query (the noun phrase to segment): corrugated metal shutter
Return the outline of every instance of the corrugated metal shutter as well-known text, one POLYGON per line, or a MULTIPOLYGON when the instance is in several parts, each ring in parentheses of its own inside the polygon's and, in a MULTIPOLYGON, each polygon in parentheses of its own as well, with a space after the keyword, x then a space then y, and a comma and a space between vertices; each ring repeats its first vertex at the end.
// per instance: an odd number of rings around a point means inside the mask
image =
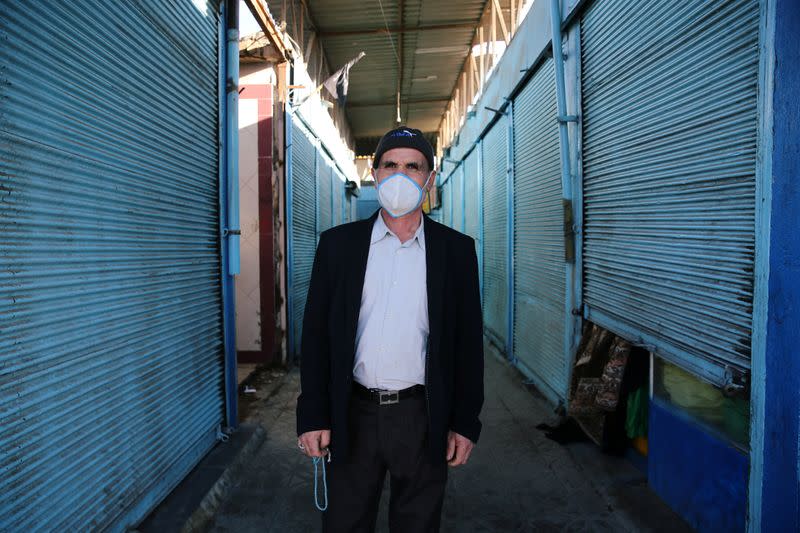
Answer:
POLYGON ((480 169, 478 165, 478 147, 468 155, 463 164, 464 168, 464 187, 465 223, 464 232, 474 238, 478 243, 480 239, 480 219, 481 215, 480 202, 480 188, 479 175, 480 169))
POLYGON ((444 225, 451 226, 452 224, 452 181, 447 181, 443 186, 443 194, 442 217, 442 222, 444 225))
POLYGON ((191 2, 5 2, 0 20, 0 251, 0 473, 0 531, 123 530, 135 524, 181 480, 213 444, 224 411, 219 194, 219 18, 214 4, 199 6, 191 2))
POLYGON ((465 225, 464 232, 474 238, 479 265, 479 270, 482 276, 482 248, 481 219, 483 212, 481 208, 480 163, 479 155, 480 147, 478 144, 470 153, 464 161, 465 201, 465 225))
POLYGON ((560 163, 554 67, 553 59, 548 59, 534 75, 514 101, 514 214, 514 355, 529 373, 533 373, 541 390, 553 401, 565 400, 569 373, 568 355, 565 351, 566 301, 562 189, 560 163))
POLYGON ((352 221, 352 216, 353 196, 349 194, 345 194, 344 218, 344 223, 348 223, 352 221))
POLYGON ((332 176, 332 187, 334 203, 334 213, 333 226, 341 225, 344 221, 344 196, 345 194, 343 181, 340 177, 338 170, 334 169, 332 176))
POLYGON ((504 346, 507 338, 508 310, 508 245, 507 144, 507 119, 503 116, 488 132, 482 142, 484 221, 483 306, 485 327, 504 346))
POLYGON ((316 151, 311 135, 296 117, 291 117, 291 211, 289 223, 291 246, 289 261, 289 280, 291 285, 289 290, 293 340, 292 347, 295 357, 300 355, 303 316, 317 242, 316 227, 317 223, 316 212, 317 199, 315 165, 316 151))
POLYGON ((722 384, 726 366, 742 370, 750 366, 754 256, 755 182, 759 4, 754 0, 687 3, 657 2, 632 3, 621 0, 600 0, 587 9, 581 24, 584 122, 585 243, 584 254, 585 299, 590 319, 624 336, 651 345, 656 352, 722 384))
POLYGON ((461 165, 455 169, 450 179, 452 194, 452 227, 457 230, 463 232, 463 215, 464 211, 463 207, 463 165, 461 165))
POLYGON ((330 228, 333 223, 333 204, 331 174, 332 171, 330 163, 318 147, 317 150, 317 175, 318 205, 318 213, 319 219, 318 232, 320 233, 330 228))

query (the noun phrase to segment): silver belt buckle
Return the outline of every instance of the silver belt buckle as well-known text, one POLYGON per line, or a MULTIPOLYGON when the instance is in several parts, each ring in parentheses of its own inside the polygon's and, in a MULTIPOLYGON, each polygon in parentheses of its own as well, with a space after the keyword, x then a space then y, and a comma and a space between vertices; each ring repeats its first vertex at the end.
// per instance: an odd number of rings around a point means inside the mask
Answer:
POLYGON ((384 405, 395 404, 399 403, 399 391, 379 391, 379 405, 384 405))

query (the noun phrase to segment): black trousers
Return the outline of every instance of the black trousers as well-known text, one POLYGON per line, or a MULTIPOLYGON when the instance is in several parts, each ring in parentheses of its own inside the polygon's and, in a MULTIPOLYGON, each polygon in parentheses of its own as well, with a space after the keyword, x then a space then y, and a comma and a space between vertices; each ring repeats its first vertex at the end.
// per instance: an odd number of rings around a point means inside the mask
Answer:
POLYGON ((428 450, 428 425, 424 394, 389 405, 379 405, 355 394, 351 398, 349 415, 351 448, 349 461, 337 462, 335 456, 327 471, 329 506, 323 514, 323 532, 330 533, 374 532, 379 503, 386 473, 390 474, 389 524, 391 533, 438 532, 447 477, 447 465, 444 457, 437 463, 430 460, 428 450))

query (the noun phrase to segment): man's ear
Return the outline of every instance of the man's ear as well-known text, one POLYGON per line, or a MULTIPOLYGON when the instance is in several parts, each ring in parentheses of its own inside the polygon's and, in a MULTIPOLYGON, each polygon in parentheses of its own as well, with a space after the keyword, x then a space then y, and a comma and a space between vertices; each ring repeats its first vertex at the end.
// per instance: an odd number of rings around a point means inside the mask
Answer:
POLYGON ((432 189, 436 182, 436 178, 437 174, 436 171, 432 171, 429 175, 428 182, 426 186, 426 190, 429 191, 432 189))

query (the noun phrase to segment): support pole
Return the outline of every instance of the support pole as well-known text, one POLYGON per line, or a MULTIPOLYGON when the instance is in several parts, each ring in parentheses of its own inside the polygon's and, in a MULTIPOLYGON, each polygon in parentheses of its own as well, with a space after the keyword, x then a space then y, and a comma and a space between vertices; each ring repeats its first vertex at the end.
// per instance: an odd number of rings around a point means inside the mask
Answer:
POLYGON ((220 41, 222 66, 223 70, 221 74, 224 93, 221 136, 222 146, 221 158, 225 164, 221 166, 220 201, 222 233, 222 277, 223 309, 224 378, 226 426, 235 429, 238 425, 238 393, 235 333, 235 304, 234 275, 239 273, 239 237, 238 144, 238 85, 239 73, 238 0, 227 0, 223 6, 222 19, 225 29, 220 35, 221 41, 224 35, 224 45, 220 41))

